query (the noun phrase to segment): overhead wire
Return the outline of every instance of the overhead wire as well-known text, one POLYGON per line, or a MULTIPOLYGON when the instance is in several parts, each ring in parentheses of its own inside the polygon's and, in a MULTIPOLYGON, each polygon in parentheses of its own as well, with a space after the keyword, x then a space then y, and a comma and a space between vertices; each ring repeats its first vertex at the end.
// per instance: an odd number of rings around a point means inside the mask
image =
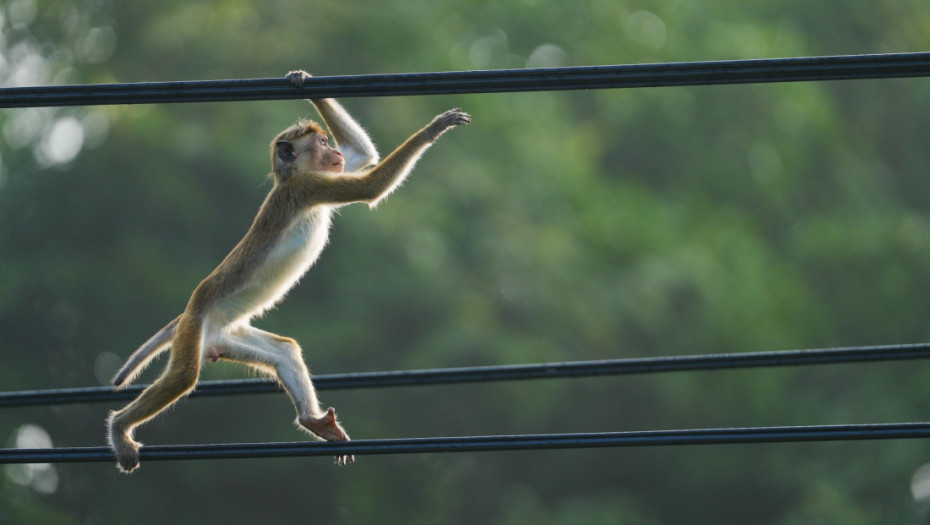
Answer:
POLYGON ((282 78, 246 79, 13 87, 0 89, 0 108, 160 103, 208 102, 336 97, 366 97, 601 89, 618 88, 763 83, 833 80, 921 77, 930 76, 930 52, 899 53, 641 64, 388 74, 377 74, 313 77, 306 80, 301 89, 282 78))
MULTIPOLYGON (((352 455, 368 455, 559 449, 693 445, 745 444, 930 438, 930 423, 874 424, 736 428, 551 434, 389 439, 336 442, 299 442, 175 445, 156 445, 143 447, 140 452, 140 461, 148 461, 352 455)), ((113 453, 107 446, 39 449, 0 449, 0 464, 23 463, 108 462, 113 460, 113 453)))
MULTIPOLYGON (((500 381, 663 373, 681 371, 693 371, 788 366, 800 366, 923 359, 930 358, 930 343, 719 354, 651 357, 604 360, 448 368, 417 370, 352 373, 313 376, 313 381, 318 390, 377 388, 500 381)), ((120 390, 109 387, 84 387, 42 390, 0 392, 0 407, 99 402, 123 401, 135 398, 147 385, 134 385, 120 390)), ((190 397, 267 393, 281 391, 276 382, 262 379, 207 381, 198 384, 190 397)))

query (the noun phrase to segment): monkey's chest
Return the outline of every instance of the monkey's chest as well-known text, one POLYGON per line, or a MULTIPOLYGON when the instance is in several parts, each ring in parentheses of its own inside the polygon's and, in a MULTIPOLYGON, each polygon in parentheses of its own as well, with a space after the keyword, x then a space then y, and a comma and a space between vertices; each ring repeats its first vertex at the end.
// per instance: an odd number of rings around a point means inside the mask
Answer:
POLYGON ((331 212, 327 209, 319 209, 296 218, 285 228, 269 248, 267 255, 259 265, 251 278, 225 302, 224 309, 233 317, 252 314, 257 316, 275 305, 297 282, 319 257, 327 242, 331 221, 331 212))

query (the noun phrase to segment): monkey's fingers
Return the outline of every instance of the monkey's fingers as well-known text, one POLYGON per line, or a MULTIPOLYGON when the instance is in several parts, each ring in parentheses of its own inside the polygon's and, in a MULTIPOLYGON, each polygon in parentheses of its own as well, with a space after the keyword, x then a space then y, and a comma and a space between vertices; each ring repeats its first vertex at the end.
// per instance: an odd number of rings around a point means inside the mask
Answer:
POLYGON ((450 126, 461 126, 468 125, 471 121, 471 115, 463 112, 459 112, 451 116, 449 123, 450 126))
POLYGON ((287 73, 286 78, 288 80, 297 88, 302 88, 306 79, 313 76, 302 70, 292 70, 287 73))
POLYGON ((436 120, 446 127, 451 127, 465 125, 471 122, 471 115, 465 112, 460 108, 456 108, 447 111, 438 116, 436 120))
POLYGON ((470 123, 472 119, 471 115, 467 113, 463 112, 460 112, 457 114, 458 118, 458 125, 466 125, 470 123))

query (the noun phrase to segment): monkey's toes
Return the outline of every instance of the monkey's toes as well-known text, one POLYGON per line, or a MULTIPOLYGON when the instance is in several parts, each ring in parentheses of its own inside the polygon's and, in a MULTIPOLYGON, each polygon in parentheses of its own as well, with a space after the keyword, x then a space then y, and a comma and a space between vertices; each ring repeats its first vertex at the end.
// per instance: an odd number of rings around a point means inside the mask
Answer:
POLYGON ((124 474, 129 474, 138 468, 140 464, 138 449, 127 448, 129 449, 122 449, 115 452, 117 463, 117 467, 120 472, 124 474))
POLYGON ((354 463, 355 459, 354 455, 343 455, 339 456, 335 456, 335 461, 336 465, 341 466, 346 466, 347 464, 354 463))
POLYGON ((138 458, 118 458, 118 468, 121 473, 125 474, 129 474, 136 470, 139 466, 139 462, 138 458))

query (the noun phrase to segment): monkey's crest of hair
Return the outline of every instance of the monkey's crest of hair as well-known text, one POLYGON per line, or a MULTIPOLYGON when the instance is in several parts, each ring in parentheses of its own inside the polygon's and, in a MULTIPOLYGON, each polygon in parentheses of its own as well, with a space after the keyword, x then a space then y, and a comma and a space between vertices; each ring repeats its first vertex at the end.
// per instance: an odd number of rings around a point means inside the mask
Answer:
POLYGON ((319 124, 313 120, 305 119, 300 119, 297 123, 279 133, 275 140, 294 140, 310 133, 320 133, 318 134, 328 135, 326 130, 319 124))

